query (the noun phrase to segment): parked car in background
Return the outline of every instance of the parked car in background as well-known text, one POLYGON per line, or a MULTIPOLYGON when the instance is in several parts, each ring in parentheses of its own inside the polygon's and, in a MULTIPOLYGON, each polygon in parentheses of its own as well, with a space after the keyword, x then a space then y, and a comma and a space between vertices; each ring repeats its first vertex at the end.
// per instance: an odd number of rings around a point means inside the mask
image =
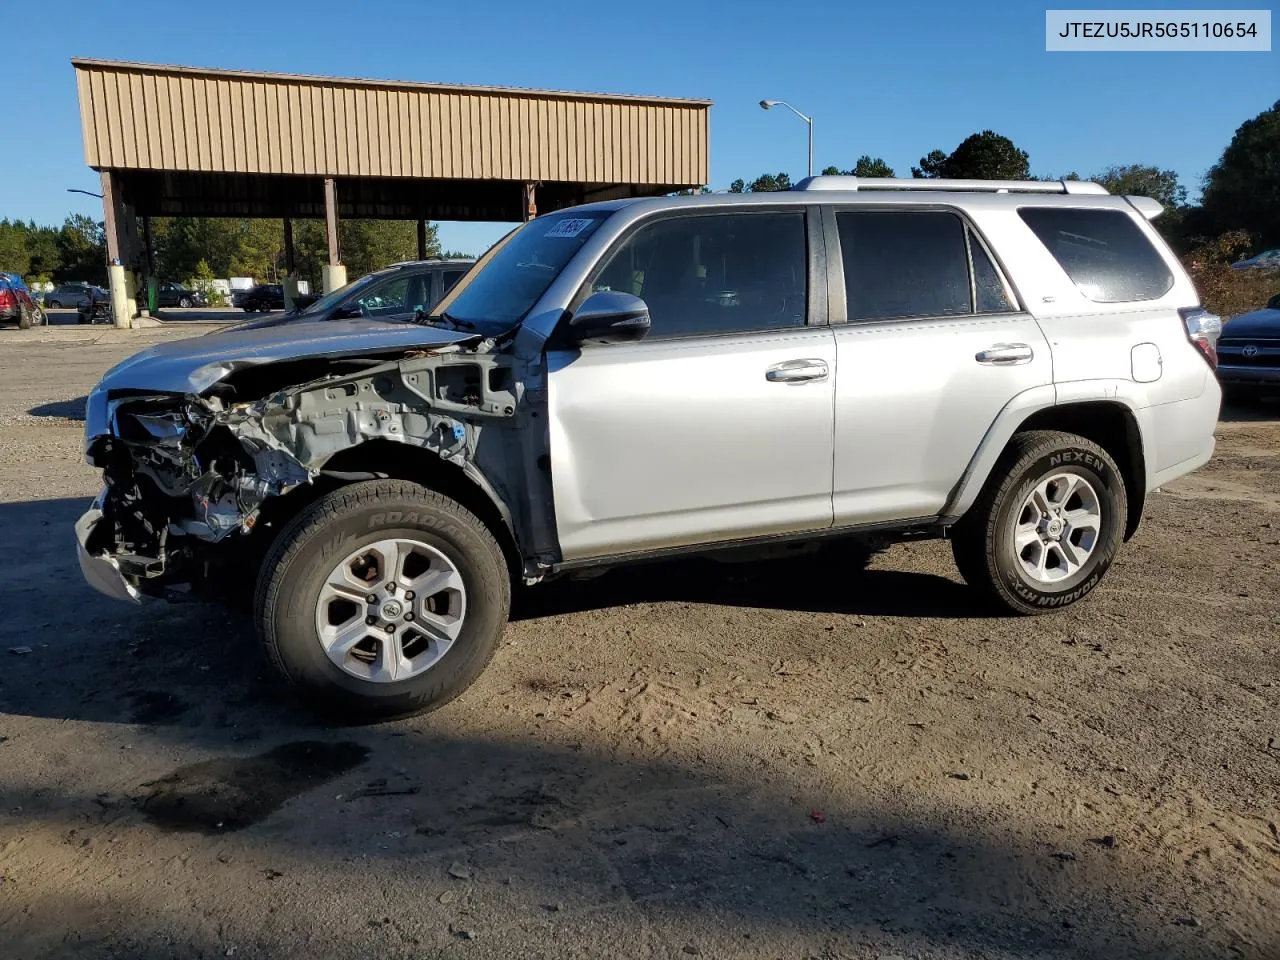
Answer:
POLYGON ((48 309, 73 308, 77 307, 78 303, 88 295, 91 285, 86 282, 77 281, 60 284, 44 295, 44 306, 48 309))
POLYGON ((405 261, 366 275, 323 297, 315 298, 308 304, 298 304, 296 312, 288 317, 255 322, 259 325, 296 317, 311 320, 345 319, 359 317, 380 317, 403 313, 430 312, 473 266, 475 261, 468 259, 405 261))
POLYGON ((1201 308, 1191 279, 1150 222, 1162 208, 1151 198, 1114 196, 1095 183, 814 178, 791 191, 617 200, 548 213, 509 233, 438 305, 424 312, 431 265, 409 264, 367 275, 294 317, 248 322, 204 336, 153 346, 111 369, 86 399, 86 460, 104 471, 104 491, 76 525, 81 568, 93 586, 118 599, 189 598, 187 586, 235 588, 236 577, 255 574, 258 633, 273 663, 294 687, 329 709, 368 720, 404 715, 448 703, 478 677, 499 645, 514 585, 666 555, 810 542, 837 535, 876 542, 946 537, 963 579, 1005 613, 1050 613, 1088 598, 1139 524, 1147 494, 1209 460, 1222 396, 1212 369, 1221 321, 1201 308))
POLYGON ((208 298, 203 292, 187 288, 180 284, 172 282, 160 282, 157 287, 157 307, 175 307, 188 308, 196 306, 207 306, 208 298))
POLYGON ((82 297, 76 305, 77 311, 77 323, 83 324, 88 323, 104 322, 111 323, 113 319, 110 295, 106 289, 95 286, 89 286, 86 291, 87 295, 82 297))
MULTIPOLYGON (((247 291, 240 292, 238 296, 233 292, 232 303, 246 312, 262 312, 285 309, 284 289, 282 284, 261 284, 247 291)), ((320 298, 316 295, 299 293, 294 298, 294 310, 300 310, 306 308, 320 298)))
POLYGON ((0 273, 0 322, 14 322, 21 330, 44 324, 47 319, 41 306, 34 298, 21 277, 15 274, 0 273))
POLYGON ((1243 270, 1250 269, 1275 269, 1280 270, 1280 247, 1260 252, 1254 256, 1237 262, 1231 265, 1233 269, 1243 270))
POLYGON ((1254 400, 1266 394, 1280 395, 1280 292, 1269 299, 1263 308, 1234 317, 1225 323, 1218 348, 1219 359, 1218 376, 1227 398, 1238 402, 1254 400))

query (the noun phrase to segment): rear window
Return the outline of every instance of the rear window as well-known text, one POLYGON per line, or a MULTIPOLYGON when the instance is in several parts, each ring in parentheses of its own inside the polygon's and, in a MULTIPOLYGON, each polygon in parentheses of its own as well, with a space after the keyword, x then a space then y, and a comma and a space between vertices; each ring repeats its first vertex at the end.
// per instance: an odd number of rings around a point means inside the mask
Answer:
POLYGON ((1174 278, 1165 262, 1132 218, 1122 211, 1057 207, 1022 207, 1018 214, 1037 236, 1084 295, 1095 302, 1107 303, 1154 300, 1171 290, 1174 278))

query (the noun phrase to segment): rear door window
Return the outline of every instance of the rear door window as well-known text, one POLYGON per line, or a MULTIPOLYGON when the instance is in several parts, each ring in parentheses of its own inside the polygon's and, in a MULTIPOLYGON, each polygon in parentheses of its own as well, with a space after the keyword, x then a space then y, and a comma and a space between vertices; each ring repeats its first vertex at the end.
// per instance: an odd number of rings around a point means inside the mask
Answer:
POLYGON ((836 213, 845 279, 849 320, 874 320, 972 313, 972 300, 964 224, 957 215, 946 212, 865 211, 836 213))
POLYGON ((1018 213, 1083 294, 1092 301, 1103 303, 1129 302, 1158 299, 1171 289, 1174 279, 1169 267, 1133 219, 1122 210, 1053 207, 1021 207, 1018 213))

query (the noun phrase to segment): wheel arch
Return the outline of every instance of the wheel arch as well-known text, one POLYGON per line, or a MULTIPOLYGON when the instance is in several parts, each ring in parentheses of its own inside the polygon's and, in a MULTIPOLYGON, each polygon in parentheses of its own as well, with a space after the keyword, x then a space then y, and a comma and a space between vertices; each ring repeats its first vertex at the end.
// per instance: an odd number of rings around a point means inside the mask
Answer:
POLYGON ((1108 399, 1081 399, 1064 403, 1022 404, 1012 411, 1008 408, 990 429, 953 494, 944 513, 946 520, 952 522, 960 518, 975 502, 1004 450, 1014 435, 1026 430, 1057 430, 1077 434, 1096 443, 1109 453, 1119 466, 1125 483, 1128 511, 1124 540, 1129 540, 1137 531, 1143 511, 1147 486, 1147 433, 1142 430, 1140 410, 1117 394, 1108 399))
POLYGON ((265 503, 263 512, 269 516, 273 528, 280 529, 291 518, 327 492, 352 482, 383 477, 417 483, 453 499, 479 518, 489 529, 501 548, 512 576, 518 579, 523 569, 522 555, 509 508, 482 472, 469 462, 462 466, 443 459, 433 452, 407 443, 375 438, 337 452, 324 463, 318 480, 265 503))

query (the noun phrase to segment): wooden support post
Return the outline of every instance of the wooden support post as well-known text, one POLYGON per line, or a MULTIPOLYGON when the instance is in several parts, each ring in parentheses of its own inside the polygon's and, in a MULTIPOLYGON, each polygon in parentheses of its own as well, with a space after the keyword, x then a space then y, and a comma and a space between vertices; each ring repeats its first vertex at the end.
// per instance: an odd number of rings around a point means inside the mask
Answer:
POLYGON ((338 223, 336 185, 334 178, 324 178, 324 192, 328 250, 328 262, 330 266, 337 266, 341 264, 338 232, 338 223))
POLYGON ((157 293, 157 279, 155 271, 155 251, 149 216, 140 217, 144 248, 145 296, 146 309, 150 313, 156 309, 157 293))
POLYGON ((286 312, 292 311, 295 307, 295 301, 297 294, 297 280, 295 268, 294 236, 291 218, 283 218, 284 274, 282 285, 284 302, 286 312))
POLYGON ((108 260, 107 279, 112 309, 113 320, 116 327, 126 329, 132 326, 133 303, 129 298, 124 262, 127 255, 127 246, 123 232, 124 212, 119 191, 119 186, 112 172, 103 170, 101 174, 101 179, 104 213, 104 229, 108 260))
POLYGON ((346 271, 341 262, 339 242, 336 186, 334 178, 324 178, 324 189, 327 233, 329 253, 328 263, 323 270, 323 291, 326 295, 346 284, 346 271))
POLYGON ((522 217, 524 222, 528 222, 537 216, 536 196, 535 189, 536 185, 532 182, 523 183, 522 196, 523 201, 522 205, 523 213, 522 217))
POLYGON ((100 178, 104 211, 104 230, 108 264, 122 264, 122 246, 119 228, 120 212, 117 197, 117 190, 114 178, 110 171, 101 171, 100 178))
POLYGON ((283 223, 284 267, 286 275, 293 275, 295 271, 294 233, 291 218, 284 218, 283 223))
POLYGON ((417 259, 421 261, 426 259, 427 255, 426 250, 426 222, 424 218, 417 221, 417 259))

